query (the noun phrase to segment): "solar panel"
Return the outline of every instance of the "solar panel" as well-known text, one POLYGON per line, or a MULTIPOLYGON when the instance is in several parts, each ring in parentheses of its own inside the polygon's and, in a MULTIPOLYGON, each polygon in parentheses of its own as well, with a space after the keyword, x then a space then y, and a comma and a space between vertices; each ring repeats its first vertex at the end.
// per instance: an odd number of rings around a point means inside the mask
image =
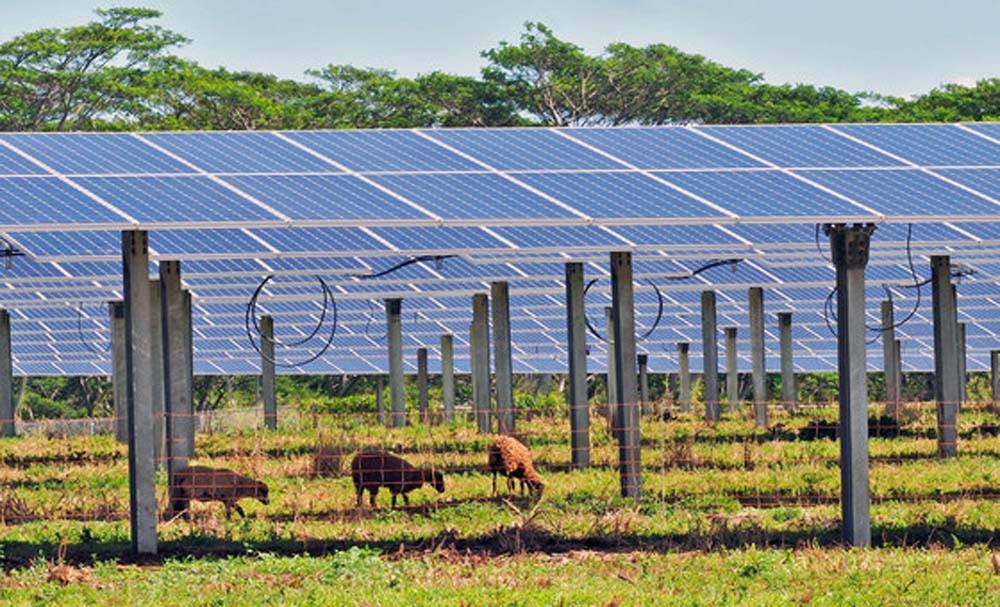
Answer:
POLYGON ((518 176, 522 181, 561 200, 595 219, 617 219, 660 220, 667 218, 676 219, 709 219, 725 217, 725 214, 644 175, 627 173, 526 173, 518 176))
POLYGON ((641 169, 741 168, 764 167, 765 165, 745 155, 702 137, 692 130, 676 127, 658 127, 654 128, 584 129, 564 129, 566 134, 641 169))
POLYGON ((192 164, 203 171, 214 173, 339 173, 340 169, 270 133, 249 131, 228 132, 152 133, 141 135, 147 140, 192 164))
POLYGON ((370 131, 298 131, 281 133, 286 137, 352 170, 362 172, 399 171, 448 171, 483 170, 480 166, 410 131, 398 130, 370 131))
POLYGON ((243 176, 228 176, 224 180, 260 200, 293 220, 318 221, 333 223, 351 220, 366 220, 372 224, 396 221, 419 220, 430 221, 433 216, 419 210, 388 193, 351 176, 322 176, 310 175, 288 176, 243 176))
POLYGON ((875 219, 875 215, 858 206, 812 186, 780 171, 756 172, 680 172, 659 174, 667 181, 705 198, 742 217, 785 217, 793 220, 798 217, 820 217, 845 216, 875 219))
POLYGON ((527 129, 461 129, 424 131, 429 136, 496 169, 507 171, 540 170, 623 169, 624 165, 561 136, 550 130, 533 128, 527 129))
POLYGON ((237 193, 206 177, 191 176, 167 177, 82 177, 74 180, 82 186, 143 223, 204 223, 216 225, 226 223, 279 223, 281 218, 237 193))
POLYGON ((902 162, 835 133, 812 125, 769 125, 749 128, 743 126, 723 127, 698 127, 699 131, 753 154, 766 161, 782 167, 883 167, 902 166, 902 162))
POLYGON ((0 225, 6 230, 17 230, 19 225, 28 230, 32 226, 42 226, 55 224, 92 225, 110 225, 128 227, 127 218, 103 206, 83 193, 57 178, 28 178, 8 177, 0 179, 0 225))
POLYGON ((904 124, 896 125, 872 124, 860 125, 833 125, 832 129, 847 134, 898 156, 906 161, 927 166, 1000 166, 1000 146, 957 127, 953 125, 933 124, 904 124))
POLYGON ((191 173, 192 169, 128 134, 82 133, 50 133, 46 134, 3 134, 0 138, 61 174, 165 174, 191 173))
POLYGON ((555 218, 565 220, 577 217, 573 213, 497 175, 489 174, 428 174, 424 175, 382 175, 372 178, 377 182, 404 196, 446 220, 471 220, 488 224, 502 220, 522 222, 555 218))
POLYGON ((936 178, 922 171, 910 170, 861 171, 857 170, 835 171, 812 170, 801 172, 808 178, 845 195, 886 215, 901 217, 939 216, 945 213, 955 216, 967 215, 984 216, 993 216, 1000 220, 1000 205, 991 202, 936 178))

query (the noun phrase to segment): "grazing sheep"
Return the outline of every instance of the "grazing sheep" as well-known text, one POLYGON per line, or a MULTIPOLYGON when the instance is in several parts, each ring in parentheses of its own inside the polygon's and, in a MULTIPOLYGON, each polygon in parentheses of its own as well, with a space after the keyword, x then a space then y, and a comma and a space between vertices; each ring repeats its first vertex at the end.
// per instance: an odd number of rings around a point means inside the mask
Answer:
POLYGON ((351 474, 356 493, 356 506, 361 508, 363 492, 367 489, 370 495, 370 506, 376 508, 376 496, 381 487, 389 488, 392 498, 392 508, 396 508, 396 498, 401 493, 405 504, 409 506, 408 493, 419 488, 425 483, 429 484, 441 494, 445 491, 443 474, 435 469, 417 468, 399 457, 388 453, 375 451, 364 451, 356 454, 351 463, 351 474))
POLYGON ((204 466, 191 466, 176 473, 171 493, 173 502, 181 501, 186 502, 192 499, 203 501, 219 501, 225 505, 227 518, 231 517, 231 512, 234 508, 242 517, 246 515, 237 502, 243 498, 255 498, 265 505, 269 503, 268 488, 265 483, 229 470, 204 466))
POLYGON ((544 483, 534 468, 529 449, 513 437, 502 435, 495 437, 488 447, 488 461, 487 470, 492 473, 492 496, 497 494, 497 474, 502 473, 507 477, 508 492, 513 492, 514 486, 514 478, 519 479, 521 492, 523 497, 526 482, 531 494, 540 496, 544 488, 544 483))

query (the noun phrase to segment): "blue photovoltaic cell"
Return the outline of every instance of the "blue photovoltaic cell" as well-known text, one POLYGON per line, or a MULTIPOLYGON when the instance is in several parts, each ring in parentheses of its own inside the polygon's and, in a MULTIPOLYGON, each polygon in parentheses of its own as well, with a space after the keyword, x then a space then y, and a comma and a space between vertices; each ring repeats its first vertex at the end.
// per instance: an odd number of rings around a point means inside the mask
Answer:
POLYGON ((48 174, 45 170, 35 164, 3 146, 0 146, 0 175, 35 175, 48 174))
MULTIPOLYGON (((326 272, 334 272, 341 277, 344 273, 357 274, 363 274, 368 270, 362 261, 354 258, 334 257, 307 257, 303 258, 281 258, 264 260, 267 266, 277 272, 287 272, 291 271, 300 272, 308 271, 321 273, 326 272)), ((337 282, 338 276, 328 277, 328 282, 337 282)))
POLYGON ((451 227, 435 226, 433 227, 409 228, 388 227, 373 229, 375 233, 399 249, 405 251, 440 250, 455 250, 460 249, 513 251, 510 247, 480 228, 474 227, 451 227))
POLYGON ((0 137, 61 174, 108 174, 191 173, 192 169, 173 159, 129 134, 75 133, 44 134, 8 134, 0 137))
POLYGON ((388 251, 387 247, 358 228, 346 228, 332 227, 330 228, 275 228, 252 230, 256 235, 283 253, 301 253, 334 252, 363 254, 368 251, 388 251))
POLYGON ((438 174, 434 175, 381 175, 373 177, 375 181, 402 195, 426 209, 446 219, 485 220, 523 220, 552 218, 563 219, 576 217, 572 213, 495 174, 438 174))
POLYGON ((246 131, 240 132, 149 133, 143 136, 203 170, 214 173, 337 173, 342 172, 333 165, 281 139, 272 133, 246 131))
POLYGON ((810 171, 799 172, 804 176, 849 197, 858 202, 887 215, 898 216, 971 215, 987 215, 1000 213, 999 206, 940 180, 922 171, 912 170, 858 171, 853 170, 839 171, 810 171))
POLYGON ((595 218, 719 218, 724 214, 645 175, 633 173, 547 173, 543 174, 525 173, 517 176, 524 182, 595 218))
POLYGON ((978 123, 967 123, 963 125, 965 127, 989 137, 1000 142, 1000 122, 980 122, 978 123))
POLYGON ((762 167, 766 165, 699 135, 686 128, 676 127, 657 127, 653 128, 574 129, 565 130, 571 136, 641 169, 743 168, 762 167))
POLYGON ((967 132, 953 125, 927 124, 870 125, 833 125, 834 129, 848 134, 919 165, 938 166, 1000 166, 1000 145, 967 132))
POLYGON ((671 225, 653 226, 637 225, 635 226, 615 226, 612 230, 638 246, 646 246, 653 245, 662 246, 664 251, 672 252, 672 247, 683 246, 688 249, 695 248, 713 248, 729 244, 733 248, 745 248, 749 246, 738 239, 722 230, 710 225, 671 225))
POLYGON ((78 256, 121 256, 122 239, 121 232, 104 231, 60 232, 9 232, 10 237, 34 256, 47 257, 65 256, 69 257, 78 256))
POLYGON ((173 223, 196 222, 218 222, 281 221, 278 217, 207 177, 186 176, 182 177, 97 177, 75 178, 76 182, 141 222, 166 222, 173 223))
MULTIPOLYGON (((589 248, 605 246, 610 247, 621 247, 626 243, 613 233, 603 229, 591 226, 525 227, 510 227, 503 226, 490 229, 521 248, 531 248, 584 247, 589 248)), ((620 232, 617 226, 612 232, 620 232)))
POLYGON ((0 178, 0 225, 7 227, 19 225, 72 224, 83 224, 106 223, 128 226, 126 220, 60 180, 55 178, 12 178, 0 178))
POLYGON ((996 200, 1000 200, 1000 169, 978 169, 972 170, 944 169, 937 169, 935 172, 963 185, 971 188, 996 200))
POLYGON ((0 262, 0 280, 7 279, 17 279, 59 277, 64 276, 55 266, 49 263, 41 263, 33 261, 26 257, 23 257, 12 260, 9 268, 0 262))
POLYGON ((443 171, 484 170, 480 166, 410 131, 398 130, 377 130, 345 131, 294 131, 282 133, 287 137, 354 171, 368 172, 375 171, 443 171))
POLYGON ((401 201, 353 176, 235 176, 225 177, 225 180, 293 219, 302 220, 405 220, 430 219, 427 215, 401 201))
POLYGON ((624 169, 624 165, 546 129, 463 129, 426 131, 428 135, 494 168, 502 170, 614 169, 624 169))
MULTIPOLYGON (((909 224, 913 228, 908 228, 908 224, 901 223, 884 223, 879 225, 871 242, 873 248, 879 247, 884 244, 891 243, 896 247, 900 243, 905 243, 909 235, 910 243, 931 242, 969 244, 974 242, 966 236, 944 224, 938 223, 921 223, 909 224)), ((969 224, 953 224, 963 228, 969 224)))
MULTIPOLYGON (((815 226, 810 224, 765 225, 757 224, 730 224, 725 227, 735 234, 753 243, 761 245, 783 245, 815 242, 816 238, 815 226)), ((821 247, 828 247, 828 241, 820 229, 819 236, 821 247)), ((828 256, 828 250, 824 249, 824 255, 828 256)))
POLYGON ((190 229, 186 230, 154 230, 149 233, 149 248, 161 258, 172 255, 224 254, 239 255, 259 255, 271 252, 264 245, 239 229, 190 229))
POLYGON ((699 130, 777 165, 784 167, 842 167, 901 166, 901 162, 817 125, 783 125, 779 126, 763 126, 699 127, 699 130))
MULTIPOLYGON (((993 223, 979 222, 973 223, 957 222, 952 225, 969 233, 980 239, 995 242, 1000 240, 1000 223, 993 223)), ((973 241, 968 241, 956 237, 950 240, 960 242, 963 244, 968 244, 973 241)))
POLYGON ((739 215, 751 217, 798 216, 861 216, 870 214, 856 206, 779 171, 763 171, 759 172, 690 172, 660 173, 661 177, 693 193, 703 197, 739 215))

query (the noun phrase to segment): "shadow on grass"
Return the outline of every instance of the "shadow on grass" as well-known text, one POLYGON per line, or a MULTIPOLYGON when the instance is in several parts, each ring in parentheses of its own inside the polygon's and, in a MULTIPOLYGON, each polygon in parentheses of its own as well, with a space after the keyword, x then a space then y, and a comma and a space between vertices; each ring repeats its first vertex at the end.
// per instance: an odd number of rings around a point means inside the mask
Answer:
MULTIPOLYGON (((212 560, 266 553, 287 556, 301 555, 321 556, 358 547, 375 550, 390 558, 416 557, 443 552, 490 556, 539 553, 556 554, 577 551, 589 551, 606 553, 708 551, 751 547, 786 549, 802 547, 844 548, 838 528, 778 532, 740 522, 713 524, 706 531, 689 534, 647 534, 627 533, 595 534, 568 537, 559 535, 532 521, 522 521, 508 526, 498 526, 489 532, 472 536, 460 537, 448 530, 422 538, 403 535, 376 541, 277 538, 262 540, 233 540, 202 533, 160 543, 158 555, 138 557, 132 554, 130 544, 122 541, 89 541, 66 545, 61 562, 77 566, 86 566, 102 561, 142 565, 158 565, 169 559, 187 558, 212 560)), ((961 527, 947 523, 938 526, 918 525, 903 527, 874 526, 872 533, 874 547, 931 547, 956 548, 970 544, 996 545, 994 530, 961 527)), ((54 563, 61 546, 55 542, 5 541, 0 555, 5 572, 28 566, 40 559, 54 563)))

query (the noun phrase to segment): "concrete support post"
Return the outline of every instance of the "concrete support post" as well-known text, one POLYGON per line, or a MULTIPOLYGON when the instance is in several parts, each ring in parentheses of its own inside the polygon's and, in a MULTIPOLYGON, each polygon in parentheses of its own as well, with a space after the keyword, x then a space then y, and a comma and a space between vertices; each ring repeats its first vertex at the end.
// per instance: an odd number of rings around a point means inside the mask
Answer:
POLYGON ((445 423, 451 423, 454 418, 455 390, 454 367, 454 357, 453 336, 449 334, 445 334, 440 337, 442 379, 443 405, 443 418, 445 423))
POLYGON ((159 278, 148 280, 148 287, 150 291, 150 334, 153 394, 154 452, 154 457, 158 468, 162 469, 166 468, 165 451, 166 436, 165 427, 165 385, 163 372, 164 368, 164 348, 162 328, 161 289, 159 278))
POLYGON ((758 287, 751 287, 748 292, 748 301, 750 324, 750 346, 752 367, 753 405, 756 428, 767 428, 769 424, 766 367, 764 340, 764 304, 763 289, 758 287))
POLYGON ((569 377, 567 395, 570 420, 571 438, 571 460, 574 470, 590 467, 590 416, 587 386, 587 356, 584 293, 584 271, 581 263, 566 263, 565 267, 568 352, 569 377))
MULTIPOLYGON (((163 370, 165 393, 164 401, 168 486, 174 488, 176 475, 187 468, 189 454, 193 452, 194 432, 193 408, 191 398, 191 388, 188 383, 186 348, 189 340, 184 333, 186 326, 185 317, 184 294, 181 287, 181 264, 177 261, 161 261, 159 265, 161 294, 162 340, 164 347, 163 370)), ((171 496, 171 511, 176 514, 188 508, 187 499, 176 499, 171 496)))
POLYGON ((691 411, 692 403, 691 380, 689 353, 690 344, 686 342, 677 343, 678 361, 678 395, 679 407, 681 411, 686 412, 691 411))
POLYGON ((384 394, 384 377, 382 374, 378 374, 376 378, 376 397, 377 419, 377 423, 380 425, 386 425, 386 418, 384 394))
POLYGON ((882 331, 881 338, 883 346, 883 361, 885 392, 885 414, 895 420, 899 422, 900 390, 900 378, 897 372, 898 365, 896 348, 894 312, 892 301, 886 300, 881 302, 882 331))
POLYGON ((492 429, 490 413, 490 363, 488 329, 488 321, 489 307, 487 294, 474 294, 473 299, 473 320, 470 333, 472 378, 474 407, 479 433, 490 433, 492 429))
POLYGON ((385 305, 387 320, 387 331, 389 346, 389 386, 391 409, 391 426, 396 428, 405 426, 407 422, 403 364, 401 309, 402 299, 385 299, 385 305))
POLYGON ((153 403, 154 399, 152 374, 153 368, 151 334, 152 319, 148 270, 148 234, 144 231, 122 231, 123 281, 126 345, 127 409, 129 432, 130 530, 133 550, 136 554, 151 555, 157 553, 157 506, 155 488, 155 465, 153 403))
POLYGON ((260 320, 261 370, 262 368, 261 385, 265 428, 272 431, 277 429, 277 411, 274 343, 274 329, 273 318, 269 315, 263 315, 260 320))
POLYGON ((638 354, 637 357, 639 373, 639 384, 640 410, 643 415, 649 414, 651 409, 649 398, 648 371, 648 354, 638 354))
POLYGON ((702 334, 703 340, 703 350, 705 419, 710 422, 719 421, 721 416, 719 398, 718 356, 717 333, 716 296, 715 291, 703 291, 701 297, 702 334))
POLYGON ((606 330, 607 360, 607 371, 606 375, 607 391, 607 399, 608 405, 606 415, 608 427, 612 434, 615 435, 616 430, 620 427, 616 418, 617 412, 614 403, 618 403, 617 388, 617 367, 615 363, 615 343, 614 338, 615 332, 613 307, 609 306, 605 308, 606 330))
POLYGON ((791 313, 778 313, 780 340, 781 374, 782 380, 782 402, 785 409, 790 412, 795 410, 796 406, 797 392, 793 358, 792 317, 791 313))
POLYGON ((185 375, 185 381, 184 386, 187 391, 186 395, 187 401, 191 403, 190 411, 191 413, 190 442, 178 445, 179 451, 185 448, 189 449, 182 454, 188 458, 193 458, 195 453, 195 438, 197 430, 194 415, 194 368, 193 335, 192 298, 190 291, 182 290, 183 323, 182 331, 185 339, 184 344, 184 362, 183 371, 185 375))
POLYGON ((491 289, 494 347, 494 361, 496 388, 496 405, 498 425, 498 433, 503 434, 513 434, 515 427, 511 347, 509 287, 507 282, 492 282, 491 289))
POLYGON ((8 310, 0 308, 0 437, 15 437, 15 416, 13 394, 13 370, 11 344, 11 324, 8 310))
POLYGON ((865 280, 864 273, 868 260, 870 236, 875 226, 853 226, 831 225, 826 227, 830 240, 833 263, 836 267, 837 283, 839 405, 839 432, 841 452, 841 478, 843 527, 842 532, 844 541, 855 546, 869 546, 871 541, 869 478, 865 305, 865 280))
POLYGON ((935 365, 935 397, 937 401, 938 450, 939 456, 948 457, 957 455, 957 417, 960 394, 960 386, 958 354, 958 341, 954 294, 951 284, 950 269, 950 258, 946 256, 931 256, 935 365))
POLYGON ((417 350, 417 374, 418 396, 418 406, 420 421, 424 424, 428 424, 429 420, 428 370, 428 357, 427 349, 422 347, 417 350))
POLYGON ((637 499, 641 497, 642 485, 640 442, 640 417, 637 399, 636 338, 635 332, 632 257, 630 252, 615 252, 610 255, 615 354, 617 410, 620 476, 622 497, 637 499))
POLYGON ((966 323, 960 321, 957 325, 957 355, 959 367, 959 398, 961 404, 967 401, 967 385, 968 381, 967 374, 967 366, 966 323))
POLYGON ((1000 350, 992 350, 990 354, 991 380, 991 394, 994 405, 1000 404, 1000 350))
POLYGON ((126 359, 125 311, 124 302, 109 302, 109 312, 111 327, 112 383, 115 424, 115 437, 118 442, 128 444, 128 426, 127 409, 128 403, 126 359))
POLYGON ((725 341, 726 363, 726 382, 727 410, 732 411, 738 411, 739 393, 738 362, 737 355, 737 327, 724 327, 725 341))

